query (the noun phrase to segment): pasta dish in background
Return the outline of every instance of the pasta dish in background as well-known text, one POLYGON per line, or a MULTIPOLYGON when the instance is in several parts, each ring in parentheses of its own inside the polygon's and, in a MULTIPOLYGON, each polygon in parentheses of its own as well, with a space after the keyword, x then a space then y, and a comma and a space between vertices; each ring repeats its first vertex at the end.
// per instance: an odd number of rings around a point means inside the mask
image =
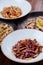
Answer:
POLYGON ((8 7, 4 7, 2 11, 1 12, 1 13, 4 18, 9 18, 7 19, 11 18, 9 19, 15 19, 22 15, 22 12, 20 8, 15 6, 10 6, 8 7))

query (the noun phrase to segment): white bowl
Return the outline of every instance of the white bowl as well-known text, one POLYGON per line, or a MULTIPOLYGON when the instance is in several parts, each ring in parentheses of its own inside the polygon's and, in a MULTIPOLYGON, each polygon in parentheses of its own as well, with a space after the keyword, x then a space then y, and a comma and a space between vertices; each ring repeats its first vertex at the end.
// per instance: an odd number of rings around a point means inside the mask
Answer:
MULTIPOLYGON (((0 2, 0 12, 2 11, 4 7, 13 6, 18 6, 22 11, 22 15, 19 17, 17 18, 20 18, 28 14, 31 10, 31 6, 29 2, 25 0, 12 0, 8 1, 10 0, 4 0, 6 1, 2 0, 0 2)), ((5 19, 7 18, 5 18, 0 14, 0 18, 5 19)))
POLYGON ((39 43, 39 44, 43 46, 43 33, 37 30, 31 29, 21 29, 23 30, 18 30, 13 32, 6 37, 3 41, 1 47, 1 49, 4 55, 8 58, 14 61, 21 63, 33 63, 39 61, 43 59, 43 52, 38 55, 37 57, 30 60, 24 60, 16 58, 12 52, 12 46, 16 44, 17 42, 17 41, 30 38, 30 39, 34 39, 35 38, 39 43))

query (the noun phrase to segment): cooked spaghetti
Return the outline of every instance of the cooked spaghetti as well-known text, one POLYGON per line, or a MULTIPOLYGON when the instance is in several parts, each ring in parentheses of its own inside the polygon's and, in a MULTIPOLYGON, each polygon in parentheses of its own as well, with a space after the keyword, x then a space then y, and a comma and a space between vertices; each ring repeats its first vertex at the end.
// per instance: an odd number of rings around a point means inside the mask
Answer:
POLYGON ((27 21, 25 25, 25 28, 30 29, 35 29, 39 30, 43 32, 43 16, 38 16, 38 17, 27 19, 27 21))
POLYGON ((0 23, 0 45, 2 41, 8 34, 11 34, 9 33, 13 32, 13 28, 8 24, 4 23, 0 23))
POLYGON ((11 7, 7 7, 3 8, 3 12, 2 10, 1 13, 4 18, 8 18, 9 19, 10 18, 11 19, 15 18, 13 19, 17 18, 22 15, 22 12, 20 8, 15 6, 9 6, 11 7))
POLYGON ((42 52, 42 48, 38 43, 35 38, 34 40, 28 39, 24 39, 26 40, 21 40, 17 42, 17 44, 13 46, 12 50, 14 55, 17 57, 15 58, 24 59, 35 58, 36 57, 42 52))

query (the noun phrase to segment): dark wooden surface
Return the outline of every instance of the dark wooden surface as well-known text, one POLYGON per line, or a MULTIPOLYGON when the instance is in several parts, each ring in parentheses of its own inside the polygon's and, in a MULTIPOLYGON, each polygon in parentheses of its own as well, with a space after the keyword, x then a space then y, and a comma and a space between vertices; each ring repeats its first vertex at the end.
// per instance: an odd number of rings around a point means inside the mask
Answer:
MULTIPOLYGON (((32 9, 31 12, 38 11, 43 11, 43 0, 28 0, 31 4, 32 5, 32 9)), ((20 65, 20 64, 21 63, 14 62, 5 57, 2 52, 0 48, 0 65, 14 65, 19 64, 20 65)), ((43 60, 40 61, 40 62, 29 64, 30 65, 42 65, 43 64, 43 60)), ((25 65, 26 64, 21 64, 21 65, 25 65)), ((27 63, 26 65, 28 65, 27 63)))
POLYGON ((26 0, 29 1, 32 6, 32 12, 35 11, 43 11, 43 0, 26 0))

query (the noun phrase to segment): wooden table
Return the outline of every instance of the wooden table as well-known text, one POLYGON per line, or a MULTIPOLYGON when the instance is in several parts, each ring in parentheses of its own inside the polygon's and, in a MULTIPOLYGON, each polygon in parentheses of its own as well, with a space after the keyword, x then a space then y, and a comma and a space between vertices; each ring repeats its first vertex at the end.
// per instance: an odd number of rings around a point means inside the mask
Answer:
POLYGON ((35 11, 43 11, 43 0, 27 0, 31 3, 32 7, 32 12, 35 11))
MULTIPOLYGON (((31 3, 32 7, 32 12, 35 11, 43 11, 43 0, 27 0, 31 3)), ((12 61, 5 57, 1 51, 1 48, 0 50, 0 65, 14 65, 19 64, 20 65, 20 64, 21 63, 17 63, 12 61)), ((28 65, 42 65, 43 64, 43 60, 41 61, 36 63, 30 64, 28 65)), ((26 64, 21 64, 21 65, 25 65, 26 64)))

